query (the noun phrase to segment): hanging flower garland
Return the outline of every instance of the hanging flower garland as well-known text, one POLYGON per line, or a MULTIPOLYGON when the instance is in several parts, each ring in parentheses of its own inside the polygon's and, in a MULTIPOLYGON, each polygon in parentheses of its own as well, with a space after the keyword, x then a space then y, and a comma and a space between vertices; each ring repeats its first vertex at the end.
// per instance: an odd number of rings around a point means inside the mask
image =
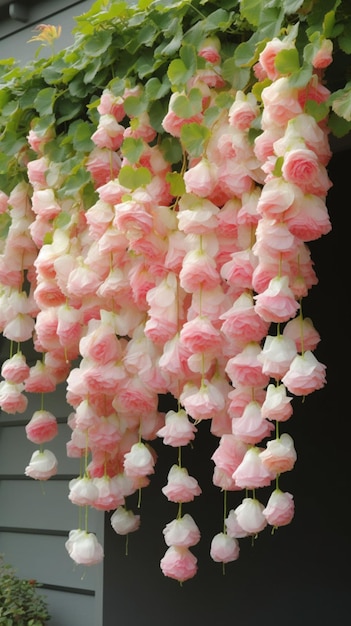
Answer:
MULTIPOLYGON (((66 454, 80 461, 80 474, 69 483, 69 500, 87 512, 90 507, 111 512, 111 524, 117 534, 126 535, 139 529, 141 516, 128 508, 128 497, 147 488, 158 466, 152 442, 159 438, 170 448, 168 480, 161 494, 176 505, 174 518, 163 528, 166 550, 160 564, 163 574, 182 583, 197 574, 197 559, 192 550, 202 536, 187 504, 202 494, 202 487, 183 463, 182 449, 194 440, 203 420, 209 420, 211 433, 219 442, 211 459, 214 483, 224 494, 223 528, 214 536, 209 551, 212 559, 224 565, 239 558, 241 537, 254 537, 268 525, 273 529, 289 524, 294 516, 294 495, 284 490, 284 473, 293 470, 297 455, 288 427, 296 396, 304 397, 326 385, 326 367, 314 355, 320 337, 311 320, 303 314, 303 302, 317 281, 308 244, 332 230, 325 200, 331 184, 328 176, 331 91, 325 86, 324 71, 333 63, 333 42, 327 35, 331 17, 323 19, 323 31, 310 37, 301 67, 298 26, 293 22, 283 29, 283 21, 268 39, 254 34, 228 54, 231 29, 239 25, 249 32, 251 2, 241 3, 242 14, 206 4, 208 16, 194 21, 191 9, 200 9, 195 2, 178 4, 186 17, 191 14, 191 27, 172 53, 162 77, 142 81, 142 60, 134 78, 119 76, 97 86, 98 95, 87 104, 81 74, 75 74, 69 87, 75 117, 66 136, 64 108, 55 114, 58 64, 78 60, 75 47, 40 69, 49 86, 42 87, 36 98, 37 110, 13 159, 20 173, 11 189, 0 191, 0 207, 3 232, 0 260, 0 328, 12 349, 1 370, 0 407, 9 414, 26 412, 28 393, 40 394, 42 402, 26 425, 27 438, 38 446, 24 471, 28 477, 45 481, 57 472, 58 462, 49 445, 57 433, 56 417, 45 409, 45 396, 66 381, 66 399, 72 410, 67 420, 71 431, 66 454), (39 358, 30 366, 19 346, 31 339, 39 358), (178 407, 163 413, 159 409, 159 394, 171 394, 178 407), (233 490, 242 494, 241 503, 229 510, 229 495, 233 490), (268 501, 260 501, 259 487, 272 487, 268 501), (251 63, 241 61, 251 45, 251 63), (89 118, 82 122, 82 106, 89 118)), ((86 523, 71 532, 65 546, 75 563, 90 565, 103 559, 103 548, 86 523)), ((93 50, 89 59, 92 84, 98 71, 97 48, 112 49, 109 29, 95 38, 88 32, 83 53, 93 50)), ((89 15, 116 27, 120 18, 111 5, 109 20, 96 2, 89 15)), ((162 6, 146 14, 152 26, 168 12, 162 6)), ((128 9, 131 26, 138 9, 128 9)), ((167 57, 166 43, 159 56, 167 57)), ((295 12, 304 4, 296 1, 295 12)))

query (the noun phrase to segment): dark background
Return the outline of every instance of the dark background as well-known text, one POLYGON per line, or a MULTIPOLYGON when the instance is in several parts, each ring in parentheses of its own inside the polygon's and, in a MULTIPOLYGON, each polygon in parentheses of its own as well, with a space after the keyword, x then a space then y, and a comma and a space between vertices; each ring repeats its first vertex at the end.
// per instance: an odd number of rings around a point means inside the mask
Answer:
MULTIPOLYGON (((139 530, 129 536, 128 556, 125 555, 125 538, 114 534, 106 515, 106 552, 104 568, 104 626, 171 626, 239 624, 243 626, 308 626, 350 625, 350 498, 349 493, 350 461, 348 384, 344 379, 339 362, 348 373, 349 319, 349 282, 346 278, 350 245, 347 241, 350 202, 351 152, 342 150, 333 156, 328 169, 333 185, 328 195, 327 203, 333 227, 331 233, 310 244, 311 253, 319 283, 313 287, 304 303, 304 315, 311 317, 321 336, 321 341, 315 353, 318 360, 327 366, 327 386, 305 398, 293 398, 294 413, 285 427, 294 440, 298 458, 293 470, 281 476, 280 488, 294 494, 295 516, 290 525, 279 529, 272 535, 269 526, 260 534, 252 546, 250 538, 240 539, 240 555, 237 561, 227 564, 223 575, 221 564, 213 562, 209 555, 211 538, 223 528, 223 495, 212 484, 213 463, 210 459, 218 440, 209 434, 207 422, 201 423, 192 449, 188 446, 183 454, 184 465, 196 476, 203 490, 203 495, 183 507, 183 512, 191 514, 202 532, 200 543, 192 549, 198 560, 199 569, 196 577, 181 584, 162 575, 159 563, 167 548, 162 535, 163 527, 177 515, 177 505, 168 502, 160 490, 166 483, 170 465, 176 462, 176 448, 173 461, 170 452, 160 441, 152 442, 158 454, 157 472, 143 493, 140 511, 131 497, 126 506, 141 514, 142 523, 139 530)), ((228 510, 240 503, 243 493, 228 493, 228 510)), ((257 491, 257 497, 265 504, 271 489, 265 488, 257 491)))

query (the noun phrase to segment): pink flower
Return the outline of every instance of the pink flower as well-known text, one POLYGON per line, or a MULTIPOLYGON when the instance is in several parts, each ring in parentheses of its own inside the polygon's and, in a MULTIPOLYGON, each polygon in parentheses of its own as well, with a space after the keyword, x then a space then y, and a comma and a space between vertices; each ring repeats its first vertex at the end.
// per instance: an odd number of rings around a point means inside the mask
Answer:
POLYGON ((192 383, 186 383, 179 398, 187 413, 195 420, 210 419, 217 413, 224 409, 225 405, 225 399, 218 383, 217 384, 205 379, 201 382, 200 387, 192 383))
POLYGON ((278 439, 268 441, 266 445, 266 449, 260 452, 259 456, 263 464, 267 469, 269 471, 273 473, 279 474, 283 472, 292 470, 297 459, 297 455, 294 447, 294 443, 290 435, 284 432, 278 439))
POLYGON ((293 395, 300 396, 304 396, 309 394, 316 390, 323 388, 326 382, 326 366, 317 360, 311 351, 307 350, 304 354, 296 356, 292 362, 288 371, 283 378, 282 382, 293 395))
POLYGON ((217 178, 216 174, 217 170, 216 166, 205 158, 203 158, 185 172, 183 177, 187 194, 188 193, 192 193, 202 198, 210 196, 215 188, 217 178))
POLYGON ((259 63, 261 67, 264 71, 268 78, 273 81, 277 79, 280 75, 275 65, 275 60, 276 56, 281 50, 285 50, 293 47, 293 44, 288 41, 280 40, 275 37, 268 42, 259 56, 259 63))
POLYGON ((191 293, 198 290, 201 286, 204 290, 215 288, 220 282, 220 276, 216 267, 215 261, 209 254, 202 250, 192 250, 185 255, 182 267, 179 274, 180 284, 185 291, 191 293))
POLYGON ((221 331, 229 338, 238 340, 245 344, 252 342, 257 342, 261 341, 268 331, 269 327, 269 322, 264 321, 256 312, 253 297, 250 293, 244 291, 235 301, 231 308, 219 316, 219 320, 223 320, 221 331))
POLYGON ((217 354, 221 347, 222 343, 222 338, 219 332, 208 318, 204 316, 199 315, 184 324, 180 332, 180 340, 189 351, 194 353, 209 352, 217 354))
POLYGON ((289 120, 304 112, 302 106, 298 99, 298 89, 290 86, 289 77, 280 77, 267 87, 262 90, 262 98, 264 107, 262 117, 261 126, 263 130, 270 129, 275 126, 279 128, 285 128, 289 120))
POLYGON ((222 265, 220 273, 223 279, 228 282, 229 285, 240 287, 242 290, 247 289, 252 289, 252 278, 253 272, 258 263, 258 259, 254 254, 252 250, 244 250, 242 251, 233 252, 230 256, 230 260, 222 265))
POLYGON ((256 302, 255 307, 256 311, 265 321, 277 323, 287 321, 295 315, 300 306, 296 300, 291 289, 289 287, 289 281, 288 276, 276 276, 270 280, 268 287, 265 290, 254 297, 256 302))
POLYGON ((24 387, 26 392, 33 393, 46 393, 54 391, 56 388, 56 382, 45 362, 37 360, 36 364, 30 367, 29 375, 26 379, 24 383, 24 387))
POLYGON ((186 514, 181 517, 173 520, 167 524, 163 530, 163 533, 167 546, 182 546, 188 548, 197 544, 200 540, 200 532, 194 520, 189 514, 186 514))
POLYGON ((282 174, 286 180, 299 186, 305 194, 326 195, 332 183, 329 179, 324 166, 321 165, 315 152, 306 148, 297 148, 287 152, 284 158, 282 169, 282 174))
POLYGON ((312 62, 313 67, 317 69, 324 69, 331 64, 333 59, 332 55, 333 51, 333 44, 332 40, 328 39, 323 39, 321 43, 321 47, 317 50, 313 57, 312 62))
POLYGON ((155 460, 148 446, 141 442, 132 445, 130 452, 126 453, 124 459, 124 469, 127 476, 136 477, 146 476, 154 473, 155 460))
POLYGON ((323 235, 328 234, 331 230, 331 223, 327 208, 324 200, 318 196, 306 194, 301 197, 296 203, 298 210, 295 210, 291 217, 287 216, 286 223, 291 233, 303 241, 312 241, 317 239, 323 235))
POLYGON ((97 498, 93 499, 92 505, 95 509, 106 511, 110 511, 117 508, 119 506, 124 504, 125 498, 122 489, 122 484, 119 476, 111 476, 106 475, 99 477, 94 477, 93 482, 98 490, 97 498))
POLYGON ((279 489, 275 489, 272 493, 265 507, 262 512, 266 518, 268 523, 274 527, 278 527, 286 525, 292 521, 294 514, 294 503, 292 494, 287 492, 283 492, 279 489))
POLYGON ((52 440, 58 433, 58 425, 55 416, 51 412, 44 410, 39 410, 34 412, 32 417, 25 427, 25 431, 28 439, 34 443, 39 444, 52 440))
POLYGON ((117 177, 121 167, 121 160, 117 152, 109 150, 110 149, 96 147, 92 151, 89 156, 86 163, 86 168, 91 175, 96 187, 99 187, 107 183, 112 179, 117 177))
POLYGON ((7 413, 12 414, 17 413, 22 413, 26 410, 28 403, 28 399, 22 392, 24 387, 22 383, 13 383, 5 380, 0 382, 0 408, 7 413))
POLYGON ((263 513, 264 507, 256 498, 244 498, 241 504, 237 506, 235 510, 237 521, 241 528, 249 534, 255 534, 263 530, 267 526, 267 521, 263 513))
POLYGON ((100 102, 97 109, 100 115, 111 114, 115 117, 118 122, 122 121, 125 116, 124 105, 124 99, 120 96, 116 96, 108 89, 104 89, 100 98, 100 102))
POLYGON ((274 427, 272 423, 262 417, 261 408, 259 404, 255 401, 252 401, 247 404, 241 417, 234 417, 232 420, 232 434, 246 443, 253 445, 258 443, 270 434, 274 427))
POLYGON ((62 210, 62 208, 55 198, 55 193, 53 189, 49 188, 43 189, 38 189, 33 192, 32 201, 32 209, 35 214, 39 216, 48 220, 54 219, 62 210))
POLYGON ((214 536, 211 542, 210 553, 211 558, 216 562, 226 563, 234 561, 238 559, 240 550, 238 542, 236 538, 232 537, 225 533, 221 532, 214 536))
MULTIPOLYGON (((205 197, 198 197, 201 195, 196 191, 197 195, 190 193, 183 194, 179 201, 179 210, 177 214, 178 224, 179 230, 187 234, 199 234, 209 232, 217 227, 220 212, 218 206, 205 197)), ((186 173, 191 172, 195 173, 197 167, 203 163, 201 162, 186 173)))
POLYGON ((98 363, 103 365, 120 360, 122 353, 121 346, 112 325, 104 321, 103 310, 101 313, 101 320, 91 320, 88 325, 87 332, 81 337, 79 345, 79 351, 84 358, 89 358, 98 363))
POLYGON ((165 576, 175 579, 182 583, 183 582, 194 577, 197 572, 197 559, 190 551, 187 547, 181 546, 170 546, 161 560, 160 565, 162 571, 165 576))
POLYGON ((271 482, 275 477, 275 473, 264 465, 260 456, 260 448, 252 447, 247 450, 242 461, 233 474, 233 478, 238 486, 244 489, 255 489, 260 487, 269 486, 271 482))
POLYGON ((237 518, 237 514, 235 510, 231 509, 225 521, 225 525, 227 533, 230 537, 237 538, 242 538, 248 536, 250 533, 242 528, 238 522, 237 518))
POLYGON ((31 315, 24 313, 17 313, 14 318, 8 321, 5 325, 2 332, 5 337, 10 340, 16 342, 20 343, 28 340, 32 338, 35 322, 31 315))
POLYGON ((267 374, 272 378, 281 379, 288 370, 292 361, 296 355, 297 351, 295 342, 284 335, 274 336, 267 335, 261 352, 258 356, 259 361, 262 363, 262 371, 267 374))
POLYGON ((5 379, 9 382, 16 383, 22 383, 28 377, 29 371, 29 366, 26 361, 26 357, 20 352, 17 352, 10 358, 4 361, 1 367, 1 373, 4 379, 5 379))
POLYGON ((88 430, 88 438, 89 446, 93 449, 97 448, 106 452, 111 452, 115 450, 122 436, 120 420, 116 414, 113 413, 106 417, 102 416, 91 425, 88 430))
POLYGON ((171 410, 166 413, 165 418, 165 425, 157 431, 157 437, 163 437, 163 444, 168 445, 175 447, 187 445, 190 441, 194 440, 197 429, 193 422, 190 421, 187 414, 184 409, 180 409, 176 412, 171 410))
POLYGON ((305 350, 314 351, 320 341, 320 335, 314 327, 312 320, 308 318, 297 317, 289 321, 288 321, 283 330, 283 335, 295 341, 297 352, 304 352, 305 350))
POLYGON ((256 98, 253 93, 243 94, 245 93, 237 90, 234 103, 230 106, 228 117, 230 125, 240 130, 248 130, 253 120, 257 118, 259 114, 259 110, 256 98))
POLYGON ((212 455, 211 459, 219 469, 223 470, 230 476, 232 475, 241 462, 249 446, 241 440, 237 438, 232 434, 223 434, 220 439, 218 446, 212 455))
POLYGON ((25 475, 38 480, 47 480, 57 473, 57 460, 55 455, 49 450, 46 449, 42 451, 36 450, 32 455, 29 464, 25 469, 25 475))
POLYGON ((114 115, 109 113, 101 114, 96 131, 92 134, 91 139, 98 148, 107 148, 111 150, 118 150, 123 142, 124 127, 118 123, 114 115))
POLYGON ((187 469, 173 464, 168 474, 168 481, 166 486, 162 488, 162 492, 170 502, 189 502, 193 500, 195 496, 201 495, 202 491, 196 479, 190 476, 189 475, 187 469))
POLYGON ((221 61, 220 50, 221 45, 220 40, 215 35, 211 37, 207 37, 203 40, 199 46, 198 51, 198 55, 203 58, 210 63, 215 64, 221 61))
POLYGON ((69 493, 68 497, 71 502, 79 506, 92 506, 94 502, 98 497, 99 492, 97 487, 92 479, 88 477, 84 476, 83 478, 72 479, 69 484, 69 493))
POLYGON ((268 419, 278 421, 286 421, 291 417, 293 410, 291 405, 292 397, 288 397, 285 385, 281 384, 280 385, 268 384, 266 391, 266 396, 261 408, 262 417, 268 419))
POLYGON ((256 342, 249 342, 239 354, 229 359, 225 367, 225 370, 232 382, 234 387, 265 387, 269 381, 269 375, 264 373, 262 370, 262 364, 258 358, 261 352, 261 346, 256 342))
POLYGON ((111 525, 115 532, 120 535, 126 535, 130 533, 138 530, 140 526, 140 515, 135 515, 132 510, 128 510, 123 506, 119 506, 114 512, 111 517, 110 520, 111 525))
POLYGON ((67 550, 69 555, 75 563, 83 565, 91 565, 96 564, 102 561, 104 556, 103 548, 97 539, 95 534, 80 530, 73 530, 69 532, 69 537, 65 544, 67 550))

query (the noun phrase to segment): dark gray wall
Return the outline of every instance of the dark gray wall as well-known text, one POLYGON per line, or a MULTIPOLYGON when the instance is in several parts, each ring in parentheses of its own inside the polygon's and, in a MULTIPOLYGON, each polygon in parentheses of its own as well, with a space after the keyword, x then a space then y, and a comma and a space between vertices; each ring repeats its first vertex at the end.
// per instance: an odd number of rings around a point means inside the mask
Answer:
MULTIPOLYGON (((299 458, 294 469, 281 480, 281 486, 294 494, 296 510, 293 522, 273 535, 267 530, 259 536, 252 547, 250 540, 242 540, 239 560, 227 566, 223 576, 221 566, 211 560, 208 553, 211 537, 222 529, 222 495, 211 484, 213 465, 209 459, 216 446, 216 440, 209 435, 207 423, 201 424, 195 446, 184 453, 184 463, 198 479, 204 494, 183 509, 195 518, 202 532, 201 543, 193 549, 200 563, 197 577, 181 585, 160 573, 159 562, 166 550, 161 529, 175 516, 175 505, 168 503, 162 493, 171 461, 169 453, 159 441, 154 444, 159 455, 157 472, 143 493, 140 511, 142 522, 140 530, 129 537, 128 557, 125 553, 125 539, 114 534, 107 514, 103 531, 103 515, 91 513, 90 522, 105 544, 105 564, 84 571, 74 566, 65 551, 64 544, 68 530, 77 526, 76 508, 67 501, 67 476, 78 472, 69 460, 63 462, 58 478, 43 485, 24 479, 23 472, 33 447, 24 436, 23 421, 29 419, 30 412, 21 418, 0 416, 0 548, 23 576, 35 577, 47 585, 44 591, 49 600, 53 626, 186 626, 199 623, 208 626, 238 623, 242 626, 324 626, 349 624, 350 538, 348 516, 348 488, 350 475, 348 454, 349 438, 347 391, 339 364, 342 359, 347 361, 349 341, 346 314, 348 260, 345 224, 349 201, 349 177, 351 153, 343 150, 333 157, 329 169, 334 185, 327 198, 333 226, 331 233, 310 245, 319 282, 304 303, 304 313, 311 316, 322 337, 316 356, 327 365, 328 386, 301 401, 295 398, 293 415, 286 428, 293 437, 299 458)), ((0 58, 15 56, 24 62, 35 55, 36 44, 27 44, 35 23, 46 21, 63 27, 62 47, 68 45, 75 17, 88 9, 92 1, 75 3, 56 0, 37 3, 29 25, 0 22, 0 58)), ((52 401, 64 423, 68 411, 62 391, 52 401)), ((62 423, 56 445, 62 449, 69 436, 67 427, 62 423)), ((228 503, 229 509, 238 503, 240 495, 231 494, 228 503)), ((136 500, 133 495, 128 503, 137 513, 136 500)))
MULTIPOLYGON (((298 459, 294 469, 281 477, 280 487, 293 493, 296 507, 295 518, 289 526, 278 529, 273 536, 267 528, 251 546, 251 539, 242 539, 239 560, 227 565, 224 576, 220 565, 213 562, 208 555, 211 537, 222 529, 222 497, 211 483, 212 463, 208 460, 217 443, 208 433, 206 423, 200 424, 200 438, 188 452, 183 463, 193 470, 203 489, 203 495, 184 507, 184 511, 192 515, 202 531, 202 541, 192 549, 199 561, 199 573, 181 586, 161 573, 159 563, 166 549, 162 533, 164 526, 176 516, 175 505, 169 504, 160 491, 165 484, 171 456, 160 444, 155 447, 159 453, 158 471, 144 492, 140 511, 142 522, 140 530, 129 537, 129 556, 124 555, 124 540, 114 534, 107 518, 105 531, 104 626, 174 626, 239 624, 243 626, 317 626, 346 625, 350 619, 350 579, 349 482, 350 478, 349 443, 349 412, 340 361, 348 358, 349 335, 346 296, 348 288, 347 274, 350 261, 346 258, 345 215, 349 202, 350 151, 336 153, 330 164, 329 173, 334 185, 328 195, 328 205, 333 225, 333 231, 310 245, 319 284, 313 288, 304 305, 304 314, 311 317, 322 338, 316 353, 317 358, 327 366, 327 386, 302 400, 295 397, 293 416, 286 425, 286 430, 294 439, 298 459)), ((229 508, 239 503, 242 495, 231 493, 228 502, 229 508)), ((261 489, 257 495, 264 502, 268 489, 261 489)))
MULTIPOLYGON (((44 484, 25 477, 24 470, 36 446, 27 440, 24 427, 34 411, 40 408, 40 398, 32 397, 24 415, 10 415, 0 414, 0 554, 4 554, 4 560, 14 566, 18 576, 37 579, 43 586, 41 591, 46 598, 51 615, 50 626, 103 626, 102 609, 103 569, 102 565, 86 568, 75 565, 66 552, 65 545, 69 530, 79 526, 78 508, 68 501, 68 480, 79 475, 79 460, 67 459, 64 446, 71 436, 66 421, 70 410, 65 401, 65 390, 62 385, 54 395, 46 394, 45 408, 52 411, 59 420, 59 436, 47 445, 57 456, 60 462, 58 475, 44 484)), ((17 20, 10 19, 6 2, 0 0, 0 58, 13 57, 24 63, 35 57, 38 44, 28 42, 32 35, 36 24, 45 23, 62 26, 62 35, 56 44, 56 49, 62 49, 73 42, 72 31, 75 25, 74 17, 83 13, 91 7, 93 1, 49 0, 23 2, 28 12, 28 21, 24 23, 17 20)), ((96 533, 100 542, 104 542, 104 513, 92 510, 89 513, 89 531, 96 533)), ((9 354, 9 347, 6 341, 1 344, 0 359, 5 360, 9 354)))

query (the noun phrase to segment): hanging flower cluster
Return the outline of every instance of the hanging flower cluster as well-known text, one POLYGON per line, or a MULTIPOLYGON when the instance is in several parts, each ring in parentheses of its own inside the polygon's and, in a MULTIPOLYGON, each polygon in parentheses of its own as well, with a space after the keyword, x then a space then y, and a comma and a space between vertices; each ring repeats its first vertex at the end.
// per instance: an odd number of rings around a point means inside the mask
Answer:
MULTIPOLYGON (((219 444, 212 456, 214 484, 223 492, 226 504, 222 530, 211 540, 210 557, 223 565, 238 558, 240 537, 254 537, 268 525, 273 529, 290 523, 294 514, 293 495, 283 490, 284 473, 293 470, 297 455, 286 425, 293 412, 293 396, 303 397, 326 385, 325 366, 313 355, 320 338, 311 319, 304 317, 302 302, 317 281, 308 245, 332 229, 325 202, 331 184, 326 168, 331 155, 326 116, 312 115, 331 95, 322 80, 323 71, 332 61, 331 41, 324 41, 311 60, 311 77, 302 87, 290 80, 290 71, 280 70, 282 55, 296 54, 294 36, 268 40, 255 63, 256 89, 232 89, 223 74, 220 38, 206 36, 196 50, 198 62, 181 88, 174 88, 157 130, 143 104, 143 84, 125 85, 118 95, 107 85, 95 105, 96 123, 91 138, 93 145, 81 167, 94 184, 95 200, 88 208, 79 189, 61 201, 59 191, 65 182, 65 174, 46 148, 54 138, 53 129, 40 132, 33 126, 26 139, 34 157, 26 162, 27 180, 18 183, 9 195, 0 192, 0 212, 8 215, 8 232, 0 254, 0 329, 11 344, 11 353, 1 368, 0 407, 9 414, 27 410, 27 393, 37 393, 43 398, 66 380, 66 399, 72 410, 67 420, 72 433, 67 444, 67 456, 80 459, 81 472, 69 485, 69 499, 74 505, 112 512, 111 523, 117 534, 127 535, 140 527, 140 517, 127 507, 127 498, 147 487, 158 465, 152 442, 159 438, 171 449, 168 479, 161 493, 176 506, 174 519, 163 528, 166 550, 160 564, 163 574, 183 583, 197 573, 197 559, 191 549, 200 541, 200 528, 184 508, 203 492, 200 484, 183 463, 181 450, 195 439, 204 419, 219 444), (32 338, 39 361, 28 366, 19 344, 32 338), (164 413, 159 410, 159 394, 171 394, 178 407, 164 413), (227 494, 233 491, 243 493, 241 503, 227 511, 227 494), (260 487, 271 487, 271 496, 263 502, 257 492, 260 487), (173 159, 167 157, 166 145, 181 152, 173 159)), ((57 433, 56 417, 41 405, 25 427, 28 439, 38 446, 24 471, 34 479, 46 480, 57 472, 57 459, 48 446, 57 433)), ((103 548, 87 527, 72 530, 65 546, 75 563, 92 564, 103 559, 103 548)))

